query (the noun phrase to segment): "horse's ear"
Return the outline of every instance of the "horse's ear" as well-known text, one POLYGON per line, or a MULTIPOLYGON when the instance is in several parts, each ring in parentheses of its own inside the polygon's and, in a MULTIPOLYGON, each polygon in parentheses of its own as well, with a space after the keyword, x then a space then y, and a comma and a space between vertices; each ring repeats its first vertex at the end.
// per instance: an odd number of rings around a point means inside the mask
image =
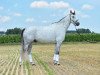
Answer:
POLYGON ((72 13, 72 10, 70 10, 70 13, 72 13))
POLYGON ((75 16, 75 9, 73 13, 75 16))
POLYGON ((70 10, 70 13, 74 15, 75 15, 75 11, 70 10))

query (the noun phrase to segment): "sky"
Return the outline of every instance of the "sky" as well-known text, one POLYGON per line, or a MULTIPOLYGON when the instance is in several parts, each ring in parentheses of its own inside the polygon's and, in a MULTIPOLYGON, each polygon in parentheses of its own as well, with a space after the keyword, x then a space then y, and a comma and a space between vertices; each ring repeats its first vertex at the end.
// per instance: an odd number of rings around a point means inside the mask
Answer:
MULTIPOLYGON (((80 26, 76 28, 82 28, 89 29, 94 32, 99 33, 100 33, 100 19, 99 21, 100 13, 100 0, 0 0, 0 31, 6 31, 7 29, 11 29, 16 27, 19 28, 25 28, 35 25, 48 25, 59 20, 63 17, 66 16, 70 9, 74 9, 76 11, 76 15, 79 20, 80 24, 80 26)), ((69 30, 75 30, 74 24, 73 26, 72 24, 69 28, 69 30)))

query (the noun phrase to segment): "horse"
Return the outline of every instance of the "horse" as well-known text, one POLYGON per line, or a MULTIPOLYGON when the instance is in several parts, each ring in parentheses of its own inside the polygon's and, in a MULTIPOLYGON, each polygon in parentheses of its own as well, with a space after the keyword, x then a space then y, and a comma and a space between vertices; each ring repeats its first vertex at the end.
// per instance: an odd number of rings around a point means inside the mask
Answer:
POLYGON ((22 59, 22 57, 23 53, 27 52, 28 57, 29 61, 32 65, 36 65, 35 64, 32 58, 32 53, 31 48, 32 50, 32 44, 33 42, 37 42, 37 41, 41 43, 55 43, 54 55, 53 60, 55 62, 52 62, 56 65, 57 63, 57 65, 61 64, 59 62, 59 57, 60 49, 61 45, 64 40, 66 33, 67 30, 71 23, 75 25, 75 26, 79 26, 80 24, 78 20, 77 18, 76 20, 76 15, 75 11, 70 10, 70 12, 64 17, 58 21, 46 26, 39 26, 33 25, 35 26, 29 27, 27 28, 22 30, 21 36, 22 40, 22 44, 21 42, 22 47, 20 51, 20 56, 19 61, 21 66, 22 62, 23 57, 22 59))

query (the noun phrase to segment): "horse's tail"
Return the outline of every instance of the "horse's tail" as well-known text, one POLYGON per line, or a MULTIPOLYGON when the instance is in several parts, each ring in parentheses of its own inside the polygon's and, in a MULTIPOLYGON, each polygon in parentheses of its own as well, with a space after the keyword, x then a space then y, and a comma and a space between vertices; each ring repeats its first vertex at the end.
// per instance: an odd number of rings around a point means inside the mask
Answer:
POLYGON ((24 39, 23 34, 25 30, 24 28, 21 32, 21 47, 22 45, 21 54, 23 58, 24 54, 24 50, 25 52, 24 47, 24 39))
POLYGON ((23 38, 23 35, 25 28, 24 28, 21 33, 21 38, 23 38))
POLYGON ((21 43, 24 47, 24 41, 23 34, 25 30, 25 28, 24 28, 21 33, 21 43))
POLYGON ((21 50, 22 54, 21 52, 22 58, 23 59, 28 60, 28 57, 27 59, 28 55, 27 50, 25 48, 25 43, 24 39, 23 34, 25 30, 25 28, 24 28, 21 33, 21 39, 22 51, 21 50))

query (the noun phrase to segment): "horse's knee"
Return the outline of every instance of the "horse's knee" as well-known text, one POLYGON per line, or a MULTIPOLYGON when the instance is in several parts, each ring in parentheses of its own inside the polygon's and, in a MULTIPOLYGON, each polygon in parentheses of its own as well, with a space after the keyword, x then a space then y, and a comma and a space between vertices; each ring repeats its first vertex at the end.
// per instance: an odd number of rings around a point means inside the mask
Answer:
POLYGON ((58 55, 59 55, 59 51, 56 51, 55 54, 58 55))

